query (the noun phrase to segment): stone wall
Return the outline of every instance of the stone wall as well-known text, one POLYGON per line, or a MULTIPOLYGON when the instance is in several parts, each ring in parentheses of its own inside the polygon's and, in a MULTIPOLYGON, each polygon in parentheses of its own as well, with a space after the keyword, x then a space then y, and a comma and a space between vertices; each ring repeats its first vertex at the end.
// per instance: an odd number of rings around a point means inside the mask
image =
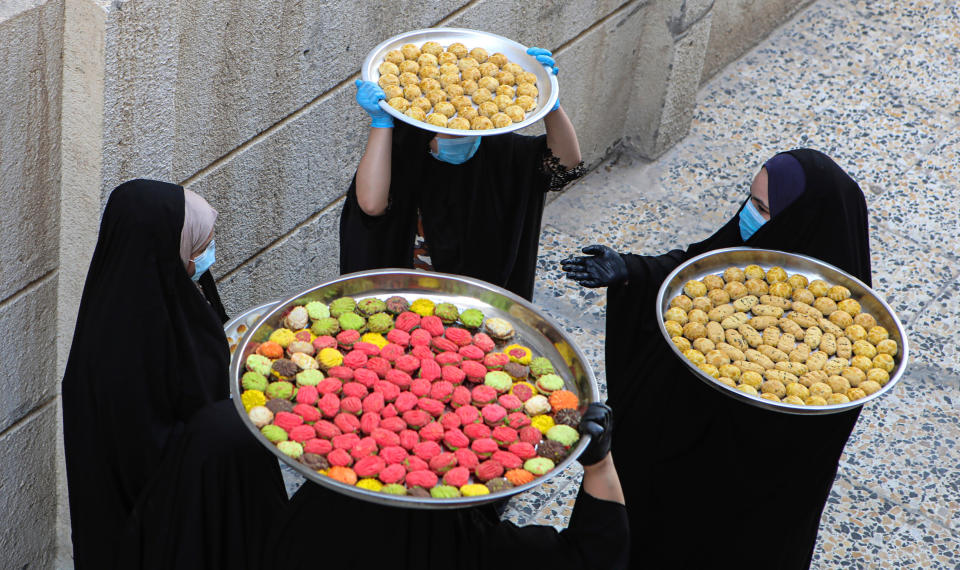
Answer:
POLYGON ((305 0, 171 0, 7 0, 0 3, 0 70, 5 88, 0 94, 0 182, 6 207, 1 209, 0 354, 9 355, 0 412, 0 520, 11 532, 0 534, 0 568, 51 564, 55 535, 61 556, 58 566, 70 566, 69 525, 57 395, 101 212, 111 189, 134 176, 179 182, 205 196, 219 211, 217 277, 227 309, 232 313, 338 274, 338 226, 342 197, 365 146, 368 119, 355 103, 353 82, 368 50, 388 36, 418 27, 451 26, 482 29, 553 50, 560 67, 561 102, 575 124, 586 163, 596 165, 617 146, 627 146, 646 158, 655 158, 686 134, 701 81, 742 53, 807 2, 743 0, 455 0, 445 3, 411 0, 399 12, 390 3, 305 0), (56 346, 56 357, 36 358, 28 351, 35 346, 56 346))
POLYGON ((57 490, 56 448, 59 382, 56 367, 59 205, 63 2, 17 0, 0 6, 0 150, 0 191, 4 203, 0 211, 0 359, 4 372, 0 378, 0 513, 0 568, 49 567, 55 554, 57 490))

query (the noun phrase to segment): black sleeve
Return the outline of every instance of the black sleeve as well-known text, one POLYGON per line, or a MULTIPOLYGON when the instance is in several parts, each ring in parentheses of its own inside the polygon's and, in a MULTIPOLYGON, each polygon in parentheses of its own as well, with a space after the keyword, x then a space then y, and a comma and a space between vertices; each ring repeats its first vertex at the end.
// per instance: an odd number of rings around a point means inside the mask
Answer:
POLYGON ((495 552, 497 560, 511 560, 516 567, 531 565, 570 569, 605 570, 626 568, 629 560, 629 525, 625 506, 618 503, 595 498, 580 489, 568 528, 559 532, 551 526, 531 526, 519 527, 508 521, 501 522, 484 533, 480 552, 495 552))
POLYGON ((379 216, 372 216, 365 213, 358 203, 356 192, 356 177, 354 176, 345 198, 340 221, 340 273, 344 274, 362 270, 395 267, 412 267, 413 234, 415 230, 416 218, 416 207, 412 200, 404 199, 400 183, 391 184, 389 203, 386 212, 379 216))

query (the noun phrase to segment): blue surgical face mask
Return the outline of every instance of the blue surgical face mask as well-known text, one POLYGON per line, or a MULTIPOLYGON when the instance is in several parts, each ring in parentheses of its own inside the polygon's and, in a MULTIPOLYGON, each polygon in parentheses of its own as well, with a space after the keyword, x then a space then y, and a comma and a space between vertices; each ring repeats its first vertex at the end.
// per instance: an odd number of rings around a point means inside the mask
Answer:
POLYGON ((436 138, 438 152, 435 153, 431 151, 431 155, 438 160, 451 164, 458 165, 463 163, 473 157, 479 147, 481 137, 477 136, 465 136, 467 137, 449 138, 436 138))
POLYGON ((191 278, 194 282, 198 281, 202 274, 208 270, 215 261, 215 240, 211 240, 211 241, 207 248, 199 255, 192 260, 195 266, 195 270, 191 278))
POLYGON ((747 203, 741 211, 739 217, 739 225, 742 238, 746 241, 767 221, 761 214, 754 205, 752 199, 748 199, 747 203))

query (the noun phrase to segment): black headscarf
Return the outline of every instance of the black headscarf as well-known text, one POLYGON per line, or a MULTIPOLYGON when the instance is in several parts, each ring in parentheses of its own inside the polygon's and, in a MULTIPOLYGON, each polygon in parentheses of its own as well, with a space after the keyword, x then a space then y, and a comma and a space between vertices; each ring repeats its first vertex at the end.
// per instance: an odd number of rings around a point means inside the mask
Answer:
MULTIPOLYGON (((188 276, 178 253, 184 216, 184 189, 170 183, 136 179, 118 186, 109 197, 85 286, 62 386, 65 448, 76 568, 111 568, 122 527, 163 460, 179 439, 185 424, 198 409, 228 395, 227 373, 229 353, 222 325, 222 308, 218 297, 206 298, 188 276)), ((214 286, 208 274, 208 289, 214 286)))
POLYGON ((384 506, 353 499, 308 482, 294 496, 284 517, 271 527, 263 568, 283 568, 287 570, 314 569, 319 564, 343 569, 400 568, 431 570, 479 570, 489 568, 522 568, 541 567, 571 569, 619 570, 626 567, 628 552, 626 513, 622 504, 594 498, 581 489, 567 529, 560 532, 549 526, 518 527, 510 522, 502 522, 490 505, 457 510, 419 510, 384 506), (305 530, 317 540, 303 540, 305 530))
POLYGON ((703 384, 678 360, 658 329, 655 306, 659 287, 671 271, 689 258, 712 250, 743 245, 808 255, 839 267, 870 285, 871 281, 867 210, 861 189, 834 161, 818 151, 803 149, 789 152, 801 164, 806 180, 803 193, 744 242, 739 233, 739 213, 705 241, 658 256, 624 255, 629 271, 629 281, 608 290, 606 357, 609 399, 618 427, 612 441, 630 516, 634 568, 699 568, 715 566, 719 557, 745 568, 804 568, 809 565, 823 508, 836 473, 839 457, 861 409, 821 416, 796 416, 769 411, 739 402, 703 384))
POLYGON ((430 156, 428 146, 433 134, 398 122, 393 133, 389 204, 385 214, 373 217, 364 213, 357 202, 355 176, 347 193, 341 218, 340 235, 340 270, 342 274, 363 270, 393 267, 412 267, 418 207, 421 212, 425 237, 434 268, 438 271, 475 277, 506 288, 529 300, 532 296, 541 221, 549 179, 542 169, 547 140, 543 136, 531 137, 512 134, 484 137, 475 155, 461 166, 444 163, 430 156))

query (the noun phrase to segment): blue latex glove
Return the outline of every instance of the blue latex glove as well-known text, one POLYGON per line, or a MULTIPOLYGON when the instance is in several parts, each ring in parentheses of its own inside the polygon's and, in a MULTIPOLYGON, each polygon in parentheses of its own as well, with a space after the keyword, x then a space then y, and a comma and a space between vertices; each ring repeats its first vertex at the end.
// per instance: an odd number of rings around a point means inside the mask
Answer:
MULTIPOLYGON (((554 75, 558 75, 559 68, 552 56, 552 52, 543 48, 535 47, 530 47, 525 51, 530 55, 534 56, 536 60, 549 69, 554 75)), ((559 97, 551 111, 556 111, 559 107, 559 97)))
POLYGON ((379 106, 379 101, 386 99, 385 93, 375 82, 356 80, 355 84, 357 88, 356 99, 357 103, 370 115, 372 120, 371 126, 375 128, 390 128, 394 127, 393 118, 379 106))

